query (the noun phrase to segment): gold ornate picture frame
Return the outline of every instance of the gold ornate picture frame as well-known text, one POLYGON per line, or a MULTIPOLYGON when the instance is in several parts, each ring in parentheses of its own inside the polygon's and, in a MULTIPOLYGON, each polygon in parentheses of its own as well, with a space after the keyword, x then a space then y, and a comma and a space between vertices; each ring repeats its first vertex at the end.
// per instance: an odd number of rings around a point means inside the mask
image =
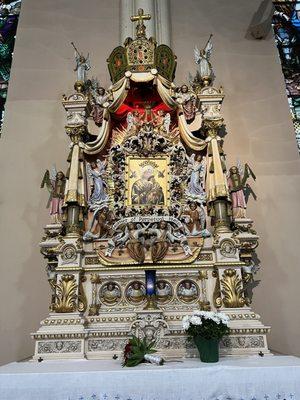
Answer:
POLYGON ((169 156, 166 155, 162 156, 148 157, 130 156, 126 157, 125 175, 125 186, 126 190, 125 195, 125 205, 131 207, 144 207, 151 206, 168 207, 170 204, 170 193, 169 162, 170 164, 169 156))

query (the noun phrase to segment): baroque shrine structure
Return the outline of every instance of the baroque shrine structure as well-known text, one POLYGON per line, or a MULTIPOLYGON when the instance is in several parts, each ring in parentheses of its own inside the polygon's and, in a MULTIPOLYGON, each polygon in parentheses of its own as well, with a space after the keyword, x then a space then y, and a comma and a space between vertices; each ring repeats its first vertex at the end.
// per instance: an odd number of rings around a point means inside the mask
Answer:
POLYGON ((47 271, 51 294, 50 314, 41 322, 39 330, 31 335, 36 343, 34 358, 86 358, 108 359, 121 354, 130 334, 156 341, 156 349, 165 357, 196 356, 192 342, 188 341, 182 327, 182 317, 196 309, 224 311, 230 318, 230 334, 221 341, 221 354, 237 355, 269 353, 266 338, 269 328, 260 323, 260 317, 251 308, 251 300, 248 288, 256 268, 254 254, 259 238, 253 227, 253 221, 246 216, 245 188, 247 179, 255 176, 247 164, 227 168, 223 147, 224 125, 221 110, 224 94, 222 89, 214 86, 210 58, 212 50, 211 37, 203 50, 194 50, 198 71, 192 82, 178 86, 174 83, 177 59, 170 47, 163 44, 158 45, 153 37, 147 38, 144 20, 151 18, 141 10, 131 19, 136 25, 136 37, 125 39, 124 46, 115 47, 107 61, 112 84, 108 89, 101 88, 96 79, 88 79, 89 60, 75 48, 77 78, 74 92, 62 98, 66 113, 66 133, 70 139, 70 149, 66 149, 68 168, 65 172, 47 171, 41 184, 49 189, 51 222, 46 228, 40 247, 47 262, 47 271))

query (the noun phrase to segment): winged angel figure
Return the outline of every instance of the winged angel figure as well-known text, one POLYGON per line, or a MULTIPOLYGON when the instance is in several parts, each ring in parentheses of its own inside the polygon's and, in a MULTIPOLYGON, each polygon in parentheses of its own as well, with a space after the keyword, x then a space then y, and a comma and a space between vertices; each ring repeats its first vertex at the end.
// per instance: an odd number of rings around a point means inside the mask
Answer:
POLYGON ((210 58, 212 51, 213 46, 211 41, 212 35, 210 35, 210 37, 206 44, 205 48, 200 50, 199 50, 196 45, 194 49, 194 54, 195 62, 198 66, 198 72, 202 81, 210 81, 212 78, 213 73, 212 71, 212 67, 210 62, 210 58))
POLYGON ((246 184, 247 180, 251 176, 255 181, 256 177, 251 169, 248 164, 244 164, 244 168, 238 159, 236 166, 232 166, 229 170, 228 181, 228 186, 231 196, 232 204, 233 218, 246 218, 246 210, 247 206, 246 204, 245 191, 249 196, 250 191, 256 199, 256 197, 250 186, 246 184))
POLYGON ((74 69, 77 73, 77 80, 82 82, 85 83, 87 79, 87 71, 90 70, 91 66, 89 57, 89 53, 86 57, 83 54, 78 51, 73 42, 70 43, 73 47, 75 51, 75 59, 76 65, 74 69))
POLYGON ((200 201, 205 201, 205 192, 203 187, 203 183, 205 178, 206 168, 206 162, 205 158, 201 158, 198 154, 197 157, 194 152, 191 156, 186 156, 188 162, 188 166, 190 171, 190 178, 187 189, 187 193, 190 197, 195 198, 200 201))
POLYGON ((87 174, 90 179, 91 191, 91 195, 89 199, 89 203, 90 209, 97 207, 103 203, 105 203, 108 199, 106 191, 106 184, 103 178, 106 171, 106 161, 102 161, 98 159, 95 161, 97 162, 87 163, 87 174))
POLYGON ((66 177, 62 171, 56 171, 56 167, 53 166, 50 173, 48 169, 46 170, 41 185, 41 189, 46 185, 47 188, 50 194, 49 200, 48 201, 47 208, 50 208, 50 215, 54 223, 61 223, 63 211, 62 208, 64 202, 64 198, 66 182, 66 177))

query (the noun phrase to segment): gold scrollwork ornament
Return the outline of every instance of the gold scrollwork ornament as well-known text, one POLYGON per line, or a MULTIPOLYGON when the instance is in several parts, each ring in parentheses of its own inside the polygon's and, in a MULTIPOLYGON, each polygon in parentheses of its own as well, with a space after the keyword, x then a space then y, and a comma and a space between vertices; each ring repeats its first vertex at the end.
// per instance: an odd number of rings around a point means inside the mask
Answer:
POLYGON ((239 308, 245 306, 245 299, 243 296, 244 292, 242 279, 238 275, 236 270, 232 269, 226 269, 223 274, 221 279, 222 289, 221 291, 223 296, 223 303, 225 307, 230 308, 239 308))
POLYGON ((86 277, 85 276, 81 276, 80 279, 79 287, 78 300, 78 311, 81 312, 85 312, 87 308, 87 299, 84 290, 83 286, 83 282, 86 281, 86 277))
POLYGON ((56 291, 56 301, 54 307, 55 312, 60 313, 67 313, 76 311, 77 303, 77 290, 78 286, 76 282, 75 276, 71 274, 65 274, 61 276, 59 283, 55 285, 56 291))
POLYGON ((223 302, 222 299, 220 286, 220 282, 217 269, 214 272, 213 270, 212 276, 216 278, 215 287, 213 293, 213 302, 215 307, 218 308, 222 307, 223 302))

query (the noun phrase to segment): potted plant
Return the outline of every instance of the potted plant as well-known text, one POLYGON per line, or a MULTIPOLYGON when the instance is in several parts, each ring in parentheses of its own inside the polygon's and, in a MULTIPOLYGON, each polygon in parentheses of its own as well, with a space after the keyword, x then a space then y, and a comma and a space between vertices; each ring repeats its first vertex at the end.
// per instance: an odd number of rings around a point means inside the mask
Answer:
POLYGON ((182 319, 183 328, 191 338, 193 338, 195 344, 199 352, 200 358, 202 362, 219 362, 219 342, 222 337, 229 334, 229 329, 228 325, 229 321, 229 317, 225 314, 220 312, 200 311, 194 311, 192 315, 186 316, 182 319))

